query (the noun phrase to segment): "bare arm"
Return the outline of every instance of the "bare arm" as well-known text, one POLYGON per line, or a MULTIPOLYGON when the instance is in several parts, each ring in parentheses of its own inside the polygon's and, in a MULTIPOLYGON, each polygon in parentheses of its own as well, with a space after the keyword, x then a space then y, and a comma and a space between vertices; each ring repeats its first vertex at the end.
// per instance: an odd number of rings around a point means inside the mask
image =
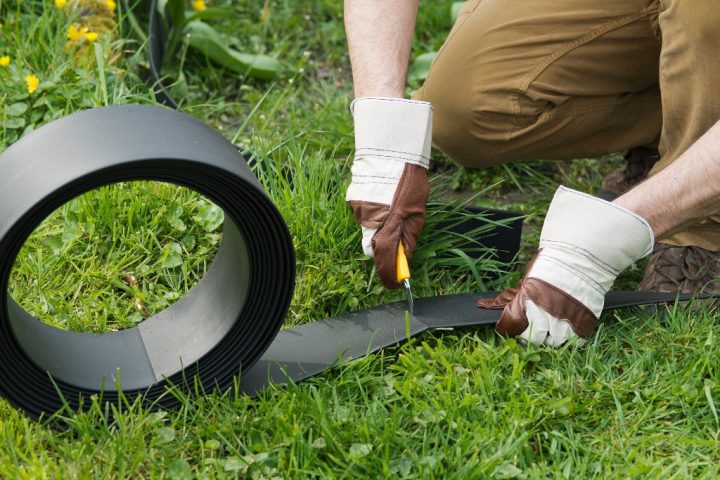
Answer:
POLYGON ((720 122, 718 122, 679 158, 663 170, 615 200, 616 203, 633 211, 647 220, 651 226, 656 238, 661 238, 680 230, 685 226, 720 210, 720 122))
POLYGON ((353 75, 355 97, 373 96, 390 97, 403 97, 408 64, 419 0, 344 0, 345 24, 353 75))

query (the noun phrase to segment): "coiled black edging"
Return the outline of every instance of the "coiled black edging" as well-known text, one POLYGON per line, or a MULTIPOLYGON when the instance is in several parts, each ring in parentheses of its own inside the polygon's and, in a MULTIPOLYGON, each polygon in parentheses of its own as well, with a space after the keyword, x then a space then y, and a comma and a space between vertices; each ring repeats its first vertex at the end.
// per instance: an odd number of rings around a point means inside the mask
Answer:
POLYGON ((121 361, 138 361, 138 368, 160 378, 151 383, 121 377, 120 387, 126 383, 133 387, 122 391, 127 398, 141 395, 158 407, 171 408, 178 401, 166 391, 169 384, 189 390, 196 375, 203 389, 227 388, 235 375, 249 368, 261 357, 280 329, 291 300, 295 275, 294 249, 286 224, 232 144, 208 127, 186 115, 158 107, 118 106, 79 112, 46 125, 15 143, 0 156, 0 394, 33 417, 59 410, 63 405, 58 390, 72 409, 83 408, 89 395, 101 393, 105 401, 118 401, 117 380, 109 371, 113 366, 98 367, 90 358, 100 363, 113 354, 99 335, 63 332, 43 324, 20 309, 8 295, 8 283, 14 260, 27 237, 50 213, 74 197, 97 187, 122 181, 151 180, 180 184, 202 193, 224 209, 227 229, 217 256, 205 277, 212 277, 203 292, 218 291, 217 285, 236 287, 209 301, 202 293, 204 279, 178 303, 185 302, 160 324, 146 319, 150 329, 142 338, 137 328, 111 334, 129 346, 127 352, 144 349, 148 357, 121 361), (169 325, 190 325, 187 335, 167 329, 168 337, 202 345, 198 347, 176 346, 193 360, 188 365, 177 357, 173 362, 153 361, 153 352, 175 351, 174 345, 163 344, 162 329, 169 325), (221 318, 186 318, 192 311, 193 302, 206 302, 210 317, 216 309, 221 318), (64 381, 47 373, 69 371, 69 376, 83 381, 64 381), (76 367, 55 365, 66 359, 76 367), (212 338, 220 331, 225 332, 217 343, 212 338), (224 301, 237 310, 229 313, 224 301), (106 367, 101 379, 95 373, 106 367), (58 334, 68 342, 56 341, 58 334))

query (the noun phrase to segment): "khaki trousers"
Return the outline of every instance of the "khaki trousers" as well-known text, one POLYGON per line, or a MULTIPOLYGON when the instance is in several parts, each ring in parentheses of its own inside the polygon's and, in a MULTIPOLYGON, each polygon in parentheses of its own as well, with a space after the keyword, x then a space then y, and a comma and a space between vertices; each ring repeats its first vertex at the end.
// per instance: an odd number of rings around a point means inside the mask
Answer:
MULTIPOLYGON (((566 159, 597 156, 637 146, 658 144, 661 158, 650 175, 669 165, 720 118, 720 0, 469 0, 465 6, 433 64, 424 86, 414 97, 434 103, 433 143, 461 164, 475 169, 517 160, 540 159, 566 159)), ((708 218, 669 238, 658 240, 677 245, 694 245, 720 252, 720 198, 717 211, 708 212, 708 218)))

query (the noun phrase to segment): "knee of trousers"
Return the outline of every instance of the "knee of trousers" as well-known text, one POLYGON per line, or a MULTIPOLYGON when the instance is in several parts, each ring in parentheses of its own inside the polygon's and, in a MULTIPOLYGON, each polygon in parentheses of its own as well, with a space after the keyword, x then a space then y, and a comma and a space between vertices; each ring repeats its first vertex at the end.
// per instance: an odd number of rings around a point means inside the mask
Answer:
POLYGON ((482 92, 474 92, 472 88, 459 85, 451 85, 443 81, 443 88, 423 88, 421 96, 416 97, 429 102, 433 105, 433 144, 459 164, 469 168, 487 168, 509 160, 505 158, 499 158, 499 153, 507 149, 511 133, 518 128, 517 119, 511 114, 485 109, 489 105, 497 104, 499 99, 506 96, 501 92, 486 91, 482 92))

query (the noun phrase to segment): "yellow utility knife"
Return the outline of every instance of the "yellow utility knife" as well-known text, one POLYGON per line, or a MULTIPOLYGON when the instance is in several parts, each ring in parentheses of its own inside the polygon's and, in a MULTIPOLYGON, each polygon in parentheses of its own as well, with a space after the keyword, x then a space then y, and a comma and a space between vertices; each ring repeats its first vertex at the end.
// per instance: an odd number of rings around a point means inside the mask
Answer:
POLYGON ((401 241, 398 248, 396 265, 397 271, 397 277, 398 283, 402 283, 404 288, 408 304, 408 310, 411 316, 413 313, 413 299, 410 284, 410 272, 407 258, 402 241, 401 241))

